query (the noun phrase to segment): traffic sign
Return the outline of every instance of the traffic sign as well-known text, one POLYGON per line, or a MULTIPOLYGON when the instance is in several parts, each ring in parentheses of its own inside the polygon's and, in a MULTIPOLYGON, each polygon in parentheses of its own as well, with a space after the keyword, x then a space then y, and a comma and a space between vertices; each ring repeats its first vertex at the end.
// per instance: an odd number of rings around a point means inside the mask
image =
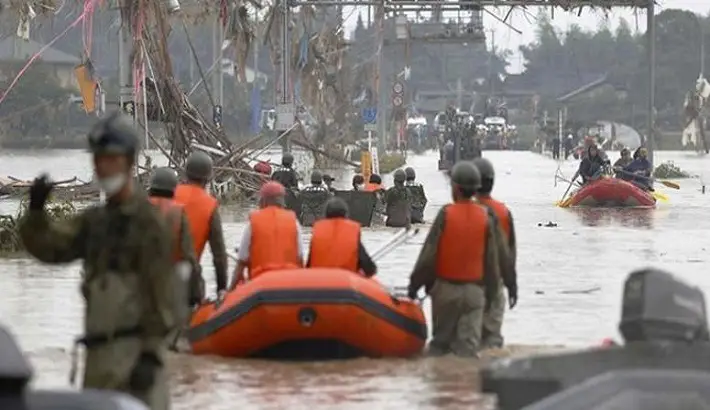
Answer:
POLYGON ((398 81, 396 81, 393 86, 393 92, 396 94, 402 94, 404 90, 404 87, 402 83, 398 81))
POLYGON ((279 131, 284 131, 288 130, 292 127, 295 122, 295 109, 294 104, 281 104, 276 106, 276 120, 275 129, 279 131))
POLYGON ((365 124, 369 124, 376 123, 377 119, 377 109, 378 108, 374 107, 363 108, 362 115, 363 121, 365 124))
POLYGON ((403 100, 401 96, 395 96, 392 101, 392 102, 395 107, 399 107, 402 106, 403 102, 403 100))
POLYGON ((377 124, 375 123, 365 123, 364 126, 364 130, 368 132, 376 132, 377 130, 377 124))

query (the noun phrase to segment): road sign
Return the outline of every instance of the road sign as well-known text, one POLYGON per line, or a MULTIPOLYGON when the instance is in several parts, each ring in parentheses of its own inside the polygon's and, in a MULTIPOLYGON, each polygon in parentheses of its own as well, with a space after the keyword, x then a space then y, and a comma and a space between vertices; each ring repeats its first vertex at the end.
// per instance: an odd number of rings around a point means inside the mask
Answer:
POLYGON ((377 124, 375 123, 365 123, 364 126, 364 130, 367 132, 376 132, 377 130, 377 124))
POLYGON ((392 102, 395 107, 399 107, 402 106, 403 102, 403 100, 401 96, 395 96, 392 102))
POLYGON ((393 86, 393 92, 396 94, 402 94, 404 89, 404 87, 402 83, 398 81, 396 81, 393 86))
POLYGON ((281 104, 276 106, 276 122, 275 126, 276 130, 280 131, 284 131, 288 130, 292 127, 295 122, 295 109, 294 104, 281 104))
POLYGON ((363 121, 365 124, 369 124, 376 123, 377 119, 377 109, 378 108, 374 107, 363 108, 362 115, 363 121))
POLYGON ((124 101, 121 106, 121 107, 125 114, 130 116, 133 117, 135 116, 135 105, 133 101, 124 101))

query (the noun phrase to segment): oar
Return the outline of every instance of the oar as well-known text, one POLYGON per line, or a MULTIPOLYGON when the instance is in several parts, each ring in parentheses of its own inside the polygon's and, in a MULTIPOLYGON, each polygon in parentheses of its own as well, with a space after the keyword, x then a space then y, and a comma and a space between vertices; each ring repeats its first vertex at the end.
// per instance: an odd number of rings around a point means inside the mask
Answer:
POLYGON ((569 204, 569 198, 565 199, 567 195, 572 187, 573 184, 579 176, 579 170, 575 172, 575 173, 571 179, 569 185, 567 189, 560 200, 556 204, 560 207, 567 207, 569 204))
POLYGON ((669 197, 661 193, 656 191, 652 191, 651 193, 654 198, 663 202, 667 202, 669 201, 669 197))
POLYGON ((674 189, 680 189, 680 185, 672 181, 664 180, 659 180, 652 177, 648 177, 630 172, 618 167, 613 169, 618 172, 632 176, 637 178, 641 178, 649 181, 653 183, 654 182, 660 183, 667 187, 674 189))

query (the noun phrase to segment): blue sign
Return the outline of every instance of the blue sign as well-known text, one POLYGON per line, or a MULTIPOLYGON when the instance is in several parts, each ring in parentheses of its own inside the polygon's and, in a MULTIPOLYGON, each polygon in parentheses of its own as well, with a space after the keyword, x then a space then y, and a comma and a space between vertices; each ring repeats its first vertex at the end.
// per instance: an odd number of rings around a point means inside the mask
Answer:
POLYGON ((376 123, 377 119, 377 108, 375 107, 368 107, 370 108, 365 108, 363 109, 362 114, 363 122, 367 124, 367 123, 371 124, 376 123))

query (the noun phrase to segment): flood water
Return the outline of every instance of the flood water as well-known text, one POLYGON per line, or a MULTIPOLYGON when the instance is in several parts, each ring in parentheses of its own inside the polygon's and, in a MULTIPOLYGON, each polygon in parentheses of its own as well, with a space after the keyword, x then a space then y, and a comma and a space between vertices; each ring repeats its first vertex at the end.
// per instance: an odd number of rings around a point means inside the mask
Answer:
MULTIPOLYGON (((549 345, 582 347, 598 343, 603 337, 616 337, 622 282, 632 269, 650 265, 665 268, 710 292, 710 280, 703 268, 708 261, 710 196, 700 193, 701 178, 680 180, 681 190, 657 188, 671 199, 654 210, 582 211, 559 209, 554 205, 566 188, 565 182, 554 187, 556 161, 530 152, 487 152, 483 155, 493 161, 497 172, 496 196, 510 206, 514 215, 518 239, 519 305, 507 315, 504 330, 507 342, 521 347, 513 350, 525 351, 549 345), (537 226, 553 221, 557 227, 537 226)), ((381 408, 487 408, 476 388, 476 361, 451 358, 404 360, 360 360, 324 363, 294 364, 182 356, 173 356, 170 363, 173 371, 173 404, 175 409, 272 409, 381 408)), ((69 349, 74 337, 79 334, 83 304, 78 288, 79 265, 43 266, 29 259, 0 260, 2 295, 0 299, 0 321, 12 329, 36 369, 35 385, 43 387, 68 387, 69 349)), ((87 181, 90 177, 89 157, 81 151, 44 151, 40 153, 14 152, 0 157, 0 175, 28 179, 43 171, 50 171, 55 179, 78 177, 87 181)), ((448 180, 436 170, 437 153, 420 156, 410 156, 408 164, 414 167, 430 198, 426 218, 431 221, 440 207, 450 200, 448 180)), ((426 232, 426 225, 419 235, 380 261, 380 280, 389 285, 404 286, 426 232)), ((693 174, 710 178, 710 160, 691 153, 659 152, 655 162, 670 160, 693 174)), ((223 210, 229 246, 237 246, 243 220, 248 209, 231 208, 223 210)), ((363 233, 365 245, 372 250, 386 241, 393 230, 377 227, 363 233)), ((215 290, 210 255, 202 258, 211 292, 215 290)), ((578 163, 569 160, 560 166, 565 175, 572 175, 578 163)), ((17 203, 3 203, 0 211, 14 214, 17 203)), ((350 178, 345 174, 337 182, 346 187, 350 178)))

